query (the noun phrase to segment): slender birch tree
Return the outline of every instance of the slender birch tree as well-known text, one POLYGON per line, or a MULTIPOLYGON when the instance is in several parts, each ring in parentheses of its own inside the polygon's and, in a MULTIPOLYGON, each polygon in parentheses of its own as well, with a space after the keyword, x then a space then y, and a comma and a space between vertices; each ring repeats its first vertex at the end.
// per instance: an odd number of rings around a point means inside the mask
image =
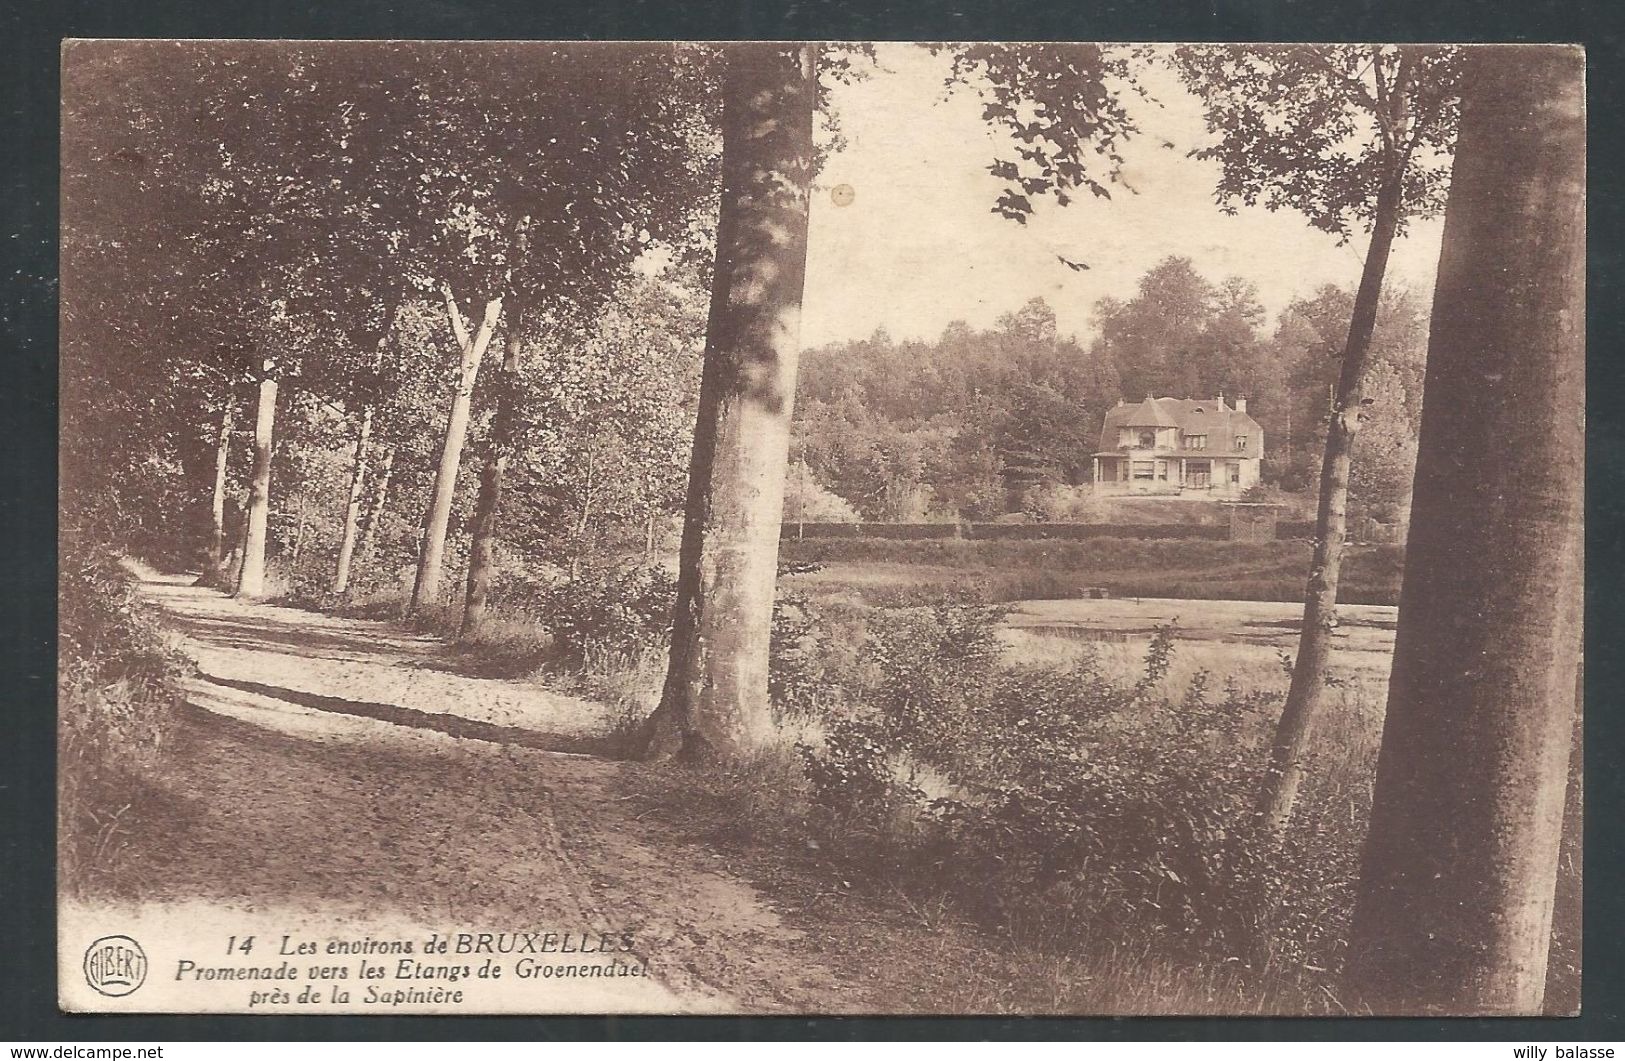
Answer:
POLYGON ((1221 164, 1216 199, 1232 212, 1238 204, 1299 211, 1314 226, 1347 241, 1361 225, 1371 233, 1334 390, 1320 478, 1316 528, 1297 657, 1258 802, 1260 821, 1270 834, 1280 836, 1289 820, 1303 774, 1313 727, 1324 701, 1347 525, 1348 492, 1356 437, 1370 413, 1366 384, 1373 335, 1392 244, 1412 218, 1432 215, 1442 207, 1457 111, 1458 56, 1454 49, 1406 46, 1196 46, 1178 49, 1175 64, 1185 84, 1201 98, 1215 143, 1192 154, 1221 164))
POLYGON ((230 451, 236 411, 235 397, 228 389, 224 399, 215 450, 214 479, 211 494, 211 519, 207 561, 210 572, 218 572, 224 560, 225 515, 230 451))
POLYGON ((248 600, 263 597, 266 560, 266 548, 276 407, 279 384, 274 360, 266 359, 262 365, 257 387, 252 467, 247 508, 242 562, 234 595, 248 600))
POLYGON ((504 355, 493 414, 473 517, 464 609, 460 629, 461 636, 468 637, 478 633, 485 614, 494 565, 497 514, 504 480, 515 442, 520 363, 523 346, 523 326, 521 314, 515 313, 504 343, 504 355))
POLYGON ((461 457, 467 434, 475 384, 480 366, 502 312, 502 297, 487 300, 476 330, 472 334, 448 285, 443 290, 447 314, 459 353, 458 366, 439 452, 411 602, 412 611, 439 600, 445 546, 461 457))

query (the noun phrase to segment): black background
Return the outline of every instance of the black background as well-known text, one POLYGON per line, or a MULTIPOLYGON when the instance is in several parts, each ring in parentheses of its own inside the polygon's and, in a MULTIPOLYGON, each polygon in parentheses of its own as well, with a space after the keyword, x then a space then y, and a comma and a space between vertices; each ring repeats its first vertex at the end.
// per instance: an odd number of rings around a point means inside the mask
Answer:
POLYGON ((1621 800, 1622 554, 1625 550, 1625 373, 1621 372, 1622 234, 1621 117, 1625 5, 1618 0, 1411 0, 1407 3, 1313 0, 1119 0, 1094 4, 1063 0, 739 0, 733 4, 692 0, 364 0, 298 4, 272 0, 107 0, 100 2, 9 0, 4 9, 0 99, 6 124, 0 198, 0 328, 4 332, 0 461, 0 596, 0 960, 0 1038, 51 1042, 200 1040, 705 1038, 718 1040, 980 1038, 1051 1039, 1484 1039, 1547 1042, 1625 1038, 1622 1020, 1621 800), (54 837, 58 58, 63 37, 438 38, 453 39, 1216 40, 1581 42, 1588 46, 1590 119, 1585 894, 1583 1017, 1573 1020, 872 1018, 384 1017, 264 1016, 247 1017, 71 1016, 56 1012, 54 837))

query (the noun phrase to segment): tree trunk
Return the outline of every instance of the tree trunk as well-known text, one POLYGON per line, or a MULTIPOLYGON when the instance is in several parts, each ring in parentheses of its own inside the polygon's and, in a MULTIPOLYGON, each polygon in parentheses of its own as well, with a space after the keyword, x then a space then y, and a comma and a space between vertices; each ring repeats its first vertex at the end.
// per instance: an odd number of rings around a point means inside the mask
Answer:
POLYGON ((297 567, 308 528, 308 512, 306 500, 302 496, 299 502, 295 536, 292 544, 289 561, 291 566, 297 567))
POLYGON ((333 584, 333 593, 340 594, 347 592, 357 541, 367 473, 367 464, 381 371, 395 313, 386 314, 384 326, 378 337, 370 376, 366 380, 367 392, 365 396, 361 423, 358 431, 351 483, 333 584))
POLYGON ((1258 803, 1261 822, 1270 835, 1280 837, 1289 821, 1303 774, 1313 726, 1326 696, 1326 680, 1333 633, 1337 625, 1336 607, 1347 528, 1347 502, 1355 439, 1365 418, 1364 387, 1370 348, 1386 270, 1402 207, 1402 181, 1407 162, 1401 159, 1391 166, 1390 178, 1379 191, 1371 239, 1355 301, 1327 431, 1321 476, 1316 531, 1296 660, 1258 803))
POLYGON ((1585 180, 1583 53, 1576 47, 1473 48, 1463 78, 1463 108, 1432 317, 1416 478, 1394 662, 1370 825, 1351 934, 1350 976, 1367 1005, 1381 1013, 1538 1014, 1542 1005, 1573 722, 1578 699, 1583 589, 1585 180))
MULTIPOLYGON (((484 619, 493 567, 497 517, 505 472, 514 448, 520 394, 519 365, 522 352, 523 314, 517 307, 510 315, 501 374, 498 383, 494 412, 472 529, 464 611, 460 635, 467 638, 476 635, 484 619)), ((509 262, 522 265, 528 253, 530 218, 526 215, 515 227, 509 262)), ((511 265, 504 286, 512 281, 511 265)))
POLYGON ((723 106, 724 158, 716 263, 680 560, 678 592, 669 667, 661 702, 649 723, 647 755, 654 758, 726 759, 757 744, 769 729, 768 657, 791 415, 799 350, 811 168, 816 45, 729 44, 723 106))
POLYGON ((255 431, 253 472, 251 480, 242 563, 235 596, 254 600, 263 596, 274 421, 278 381, 266 376, 259 384, 255 431))
POLYGON ((224 558, 225 510, 230 444, 235 415, 235 401, 228 389, 221 418, 217 443, 211 509, 211 529, 207 560, 211 578, 215 578, 222 567, 224 558))
POLYGON ((357 435, 351 479, 333 585, 334 594, 343 594, 348 590, 352 563, 357 541, 367 470, 368 451, 375 408, 369 402, 364 409, 357 435))
POLYGON ((415 613, 422 605, 439 600, 445 543, 455 492, 455 484, 470 417, 471 401, 479 367, 502 307, 501 298, 488 301, 478 332, 471 337, 451 294, 446 291, 447 309, 460 350, 459 375, 447 421, 431 495, 410 609, 415 613))
POLYGON ((386 445, 381 456, 375 475, 376 484, 373 495, 362 521, 357 548, 357 561, 364 566, 372 557, 378 527, 385 507, 393 470, 395 451, 394 446, 386 445))
POLYGON ((585 546, 585 538, 593 504, 595 479, 594 478, 595 436, 589 436, 585 470, 586 474, 581 511, 577 520, 570 567, 570 578, 572 582, 579 578, 585 546))
POLYGON ((510 459, 514 440, 519 366, 522 342, 516 313, 509 328, 485 463, 482 469, 472 528, 464 611, 460 634, 465 638, 477 636, 485 617, 493 568, 497 518, 505 472, 510 459))
POLYGON ((1584 831, 1583 660, 1575 694, 1576 704, 1563 814, 1563 822, 1553 906, 1553 917, 1542 1012, 1547 1016, 1576 1016, 1580 1011, 1583 928, 1583 836, 1584 831))

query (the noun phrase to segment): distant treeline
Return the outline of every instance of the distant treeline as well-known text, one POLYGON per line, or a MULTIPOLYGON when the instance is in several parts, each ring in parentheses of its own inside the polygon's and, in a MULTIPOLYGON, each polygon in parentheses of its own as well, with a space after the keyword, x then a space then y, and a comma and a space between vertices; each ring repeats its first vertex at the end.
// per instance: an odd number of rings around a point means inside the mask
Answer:
MULTIPOLYGON (((792 453, 797 463, 785 515, 833 520, 832 501, 871 521, 984 520, 1023 510, 1047 522, 1081 521, 1091 500, 1074 492, 1089 479, 1105 413, 1119 401, 1155 396, 1245 396, 1264 437, 1263 481, 1291 492, 1315 490, 1329 404, 1353 307, 1353 292, 1329 286, 1297 299, 1270 320, 1251 282, 1235 276, 1214 280, 1202 275, 1188 258, 1166 257, 1143 275, 1132 298, 1100 300, 1089 319, 1093 337, 1062 335, 1054 309, 1041 297, 999 318, 990 330, 952 321, 936 339, 893 339, 887 332, 806 351, 799 374, 792 453)), ((1352 472, 1352 497, 1363 506, 1401 504, 1412 479, 1426 337, 1426 301, 1395 287, 1379 306, 1365 397, 1371 398, 1352 472)))

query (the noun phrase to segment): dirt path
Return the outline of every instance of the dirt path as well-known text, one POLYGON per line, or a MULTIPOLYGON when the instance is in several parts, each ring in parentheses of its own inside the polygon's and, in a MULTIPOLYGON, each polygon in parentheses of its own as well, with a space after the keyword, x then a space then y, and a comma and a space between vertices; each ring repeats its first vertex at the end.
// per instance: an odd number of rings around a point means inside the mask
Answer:
MULTIPOLYGON (((536 1012, 839 1011, 863 1008, 863 1002, 809 954, 805 939, 758 891, 720 866, 718 855, 670 840, 636 814, 624 771, 637 768, 569 751, 589 745, 606 721, 604 707, 522 683, 457 674, 442 643, 386 624, 238 602, 180 579, 148 575, 143 588, 201 674, 189 682, 168 779, 131 809, 131 840, 142 868, 136 901, 116 913, 152 941, 179 934, 305 931, 326 938, 447 931, 629 933, 650 977, 576 984, 505 984, 477 1008, 536 1012)), ((64 953, 74 932, 108 922, 107 907, 64 908, 64 953)), ((148 992, 148 1008, 169 1005, 148 992)))

